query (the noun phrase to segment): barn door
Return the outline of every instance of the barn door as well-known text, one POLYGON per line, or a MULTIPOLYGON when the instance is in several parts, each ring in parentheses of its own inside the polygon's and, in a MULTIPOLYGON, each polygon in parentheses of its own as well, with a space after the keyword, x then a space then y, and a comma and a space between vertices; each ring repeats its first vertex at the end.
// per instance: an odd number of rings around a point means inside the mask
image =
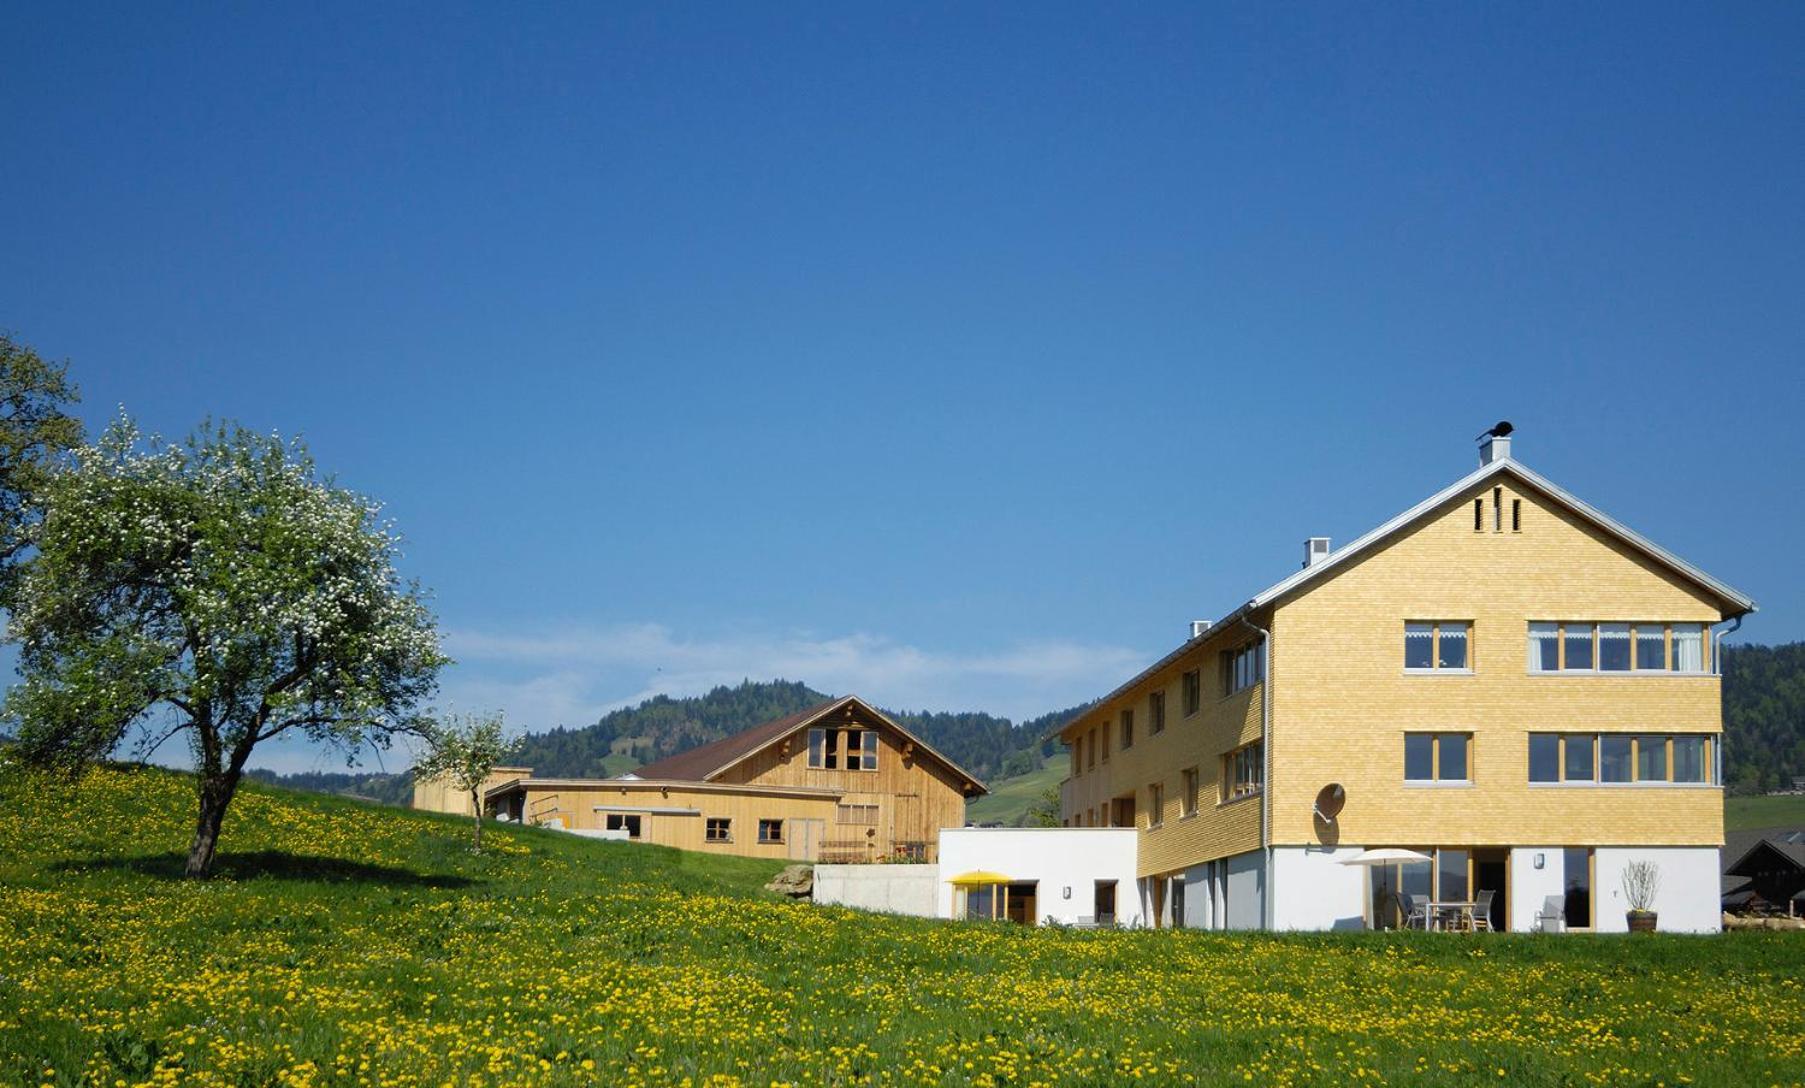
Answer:
POLYGON ((817 859, 824 831, 825 821, 820 819, 795 819, 788 821, 792 830, 787 837, 790 860, 813 861, 817 859))

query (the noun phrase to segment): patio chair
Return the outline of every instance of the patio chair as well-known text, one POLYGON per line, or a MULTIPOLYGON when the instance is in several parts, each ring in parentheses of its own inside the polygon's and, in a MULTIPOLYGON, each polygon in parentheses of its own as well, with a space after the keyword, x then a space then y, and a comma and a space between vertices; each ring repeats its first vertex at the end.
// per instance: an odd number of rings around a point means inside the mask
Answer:
POLYGON ((1429 928, 1429 910, 1426 898, 1408 893, 1398 893, 1396 897, 1403 915, 1405 928, 1420 928, 1425 930, 1429 928))
POLYGON ((1496 894, 1495 890, 1485 889, 1478 892, 1475 898, 1475 903, 1471 916, 1472 927, 1474 931, 1492 931, 1490 916, 1493 901, 1496 894))
POLYGON ((1558 895, 1546 896, 1543 905, 1534 917, 1534 923, 1537 929, 1543 932, 1551 932, 1556 933, 1564 931, 1564 896, 1558 895))

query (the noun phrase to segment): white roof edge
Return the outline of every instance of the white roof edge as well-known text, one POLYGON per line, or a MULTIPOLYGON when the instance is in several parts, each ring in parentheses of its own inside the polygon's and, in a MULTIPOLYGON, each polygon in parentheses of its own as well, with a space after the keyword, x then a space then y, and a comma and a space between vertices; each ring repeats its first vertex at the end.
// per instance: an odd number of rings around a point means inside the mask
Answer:
MULTIPOLYGON (((1469 489, 1498 474, 1509 472, 1560 502, 1595 525, 1711 591, 1748 614, 1758 610, 1752 598, 1708 574, 1582 500, 1512 458, 1501 458, 1472 472, 1330 554, 1319 562, 1301 569, 1270 586, 1100 699, 1098 705, 1110 702, 1151 675, 1161 670, 1197 643, 1208 639, 1254 610, 1264 606, 1324 574, 1469 489)), ((1083 719, 1083 714, 1054 732, 1055 737, 1083 719)))

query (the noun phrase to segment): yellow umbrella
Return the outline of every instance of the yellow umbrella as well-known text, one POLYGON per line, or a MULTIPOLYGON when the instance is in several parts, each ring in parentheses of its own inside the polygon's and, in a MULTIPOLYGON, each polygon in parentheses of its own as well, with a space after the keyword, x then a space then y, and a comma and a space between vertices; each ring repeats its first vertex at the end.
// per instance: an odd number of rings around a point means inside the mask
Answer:
POLYGON ((989 871, 975 870, 950 878, 949 883, 955 886, 963 887, 1010 883, 1011 878, 1003 874, 989 871))

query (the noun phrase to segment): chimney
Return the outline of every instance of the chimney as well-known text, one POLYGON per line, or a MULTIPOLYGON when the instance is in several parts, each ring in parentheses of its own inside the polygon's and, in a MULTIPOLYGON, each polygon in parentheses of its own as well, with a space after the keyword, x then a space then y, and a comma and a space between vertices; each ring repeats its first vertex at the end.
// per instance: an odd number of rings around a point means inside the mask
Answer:
POLYGON ((1211 622, 1207 620, 1194 620, 1190 622, 1190 638, 1195 639, 1201 636, 1211 626, 1211 622))
POLYGON ((1502 420, 1480 436, 1480 463, 1483 467, 1498 461, 1511 459, 1511 435, 1515 429, 1509 421, 1502 420))
POLYGON ((1331 542, 1329 537, 1311 537, 1306 540, 1304 547, 1305 555, 1303 566, 1307 568, 1315 565, 1328 557, 1331 550, 1331 542))

